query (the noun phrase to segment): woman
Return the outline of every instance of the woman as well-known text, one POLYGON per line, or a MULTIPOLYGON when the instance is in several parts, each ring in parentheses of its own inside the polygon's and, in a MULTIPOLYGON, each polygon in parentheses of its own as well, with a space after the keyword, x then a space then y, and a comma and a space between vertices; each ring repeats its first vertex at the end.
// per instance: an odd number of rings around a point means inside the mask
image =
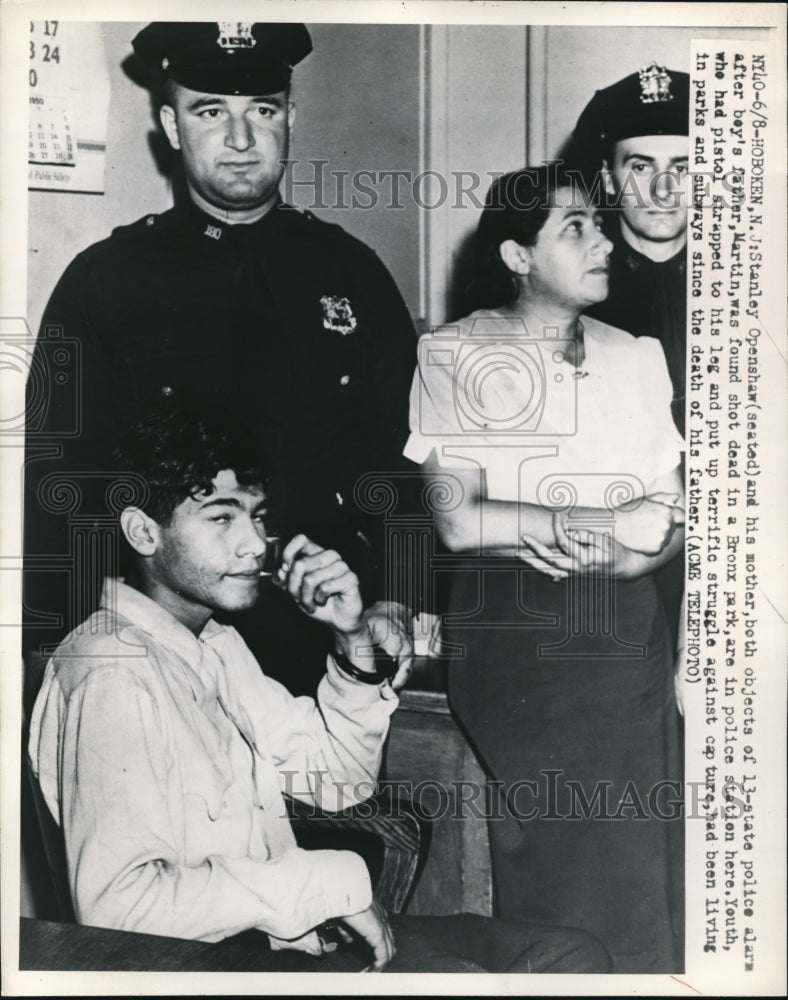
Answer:
POLYGON ((433 487, 438 533, 451 551, 470 555, 455 574, 445 636, 454 657, 450 672, 450 703, 488 770, 495 799, 490 828, 498 914, 508 919, 538 919, 590 929, 607 945, 619 971, 657 972, 679 969, 681 889, 680 759, 670 643, 651 575, 682 546, 683 490, 678 470, 683 445, 670 416, 671 384, 659 342, 630 335, 583 316, 583 310, 608 295, 607 258, 611 249, 593 207, 554 165, 503 176, 492 185, 479 225, 476 291, 484 308, 424 338, 411 399, 411 434, 405 455, 420 463, 433 487))

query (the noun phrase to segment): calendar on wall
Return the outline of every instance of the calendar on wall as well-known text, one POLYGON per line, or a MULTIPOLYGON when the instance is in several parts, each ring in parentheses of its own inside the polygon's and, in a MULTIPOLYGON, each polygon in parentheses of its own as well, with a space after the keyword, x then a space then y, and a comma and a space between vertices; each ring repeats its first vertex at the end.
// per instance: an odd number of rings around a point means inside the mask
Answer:
POLYGON ((110 95, 110 86, 102 32, 100 24, 47 20, 31 22, 27 41, 29 52, 29 112, 28 189, 104 193, 106 148, 110 95))

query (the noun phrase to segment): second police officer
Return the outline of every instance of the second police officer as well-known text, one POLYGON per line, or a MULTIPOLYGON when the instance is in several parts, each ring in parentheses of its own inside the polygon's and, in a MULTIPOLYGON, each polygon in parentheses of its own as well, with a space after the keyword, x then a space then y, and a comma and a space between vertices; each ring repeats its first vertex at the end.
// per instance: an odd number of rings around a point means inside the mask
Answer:
MULTIPOLYGON (((608 214, 607 234, 615 245, 610 257, 609 298, 589 310, 590 315, 639 337, 654 337, 662 343, 673 387, 672 411, 677 430, 685 436, 687 235, 689 182, 689 75, 653 63, 596 92, 582 112, 575 127, 573 141, 594 168, 601 171, 615 210, 608 214)), ((657 583, 674 638, 678 633, 684 574, 683 551, 657 573, 657 583)))

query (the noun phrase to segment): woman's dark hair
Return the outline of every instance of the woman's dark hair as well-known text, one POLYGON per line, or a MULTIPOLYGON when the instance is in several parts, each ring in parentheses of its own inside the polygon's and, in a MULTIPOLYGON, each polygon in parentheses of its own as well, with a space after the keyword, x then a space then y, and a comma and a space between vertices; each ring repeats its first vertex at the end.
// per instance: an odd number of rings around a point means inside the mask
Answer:
POLYGON ((146 513, 163 526, 169 525, 174 509, 189 497, 214 491, 212 483, 221 470, 233 470, 240 486, 263 486, 266 476, 259 445, 231 420, 228 415, 212 404, 209 414, 186 400, 168 401, 150 409, 126 431, 114 454, 116 466, 121 474, 131 474, 144 489, 148 496, 141 505, 146 513))
POLYGON ((577 173, 567 171, 561 162, 552 162, 536 167, 525 168, 497 177, 488 191, 475 236, 475 261, 474 276, 469 286, 468 293, 474 308, 494 308, 513 303, 518 297, 520 288, 517 276, 512 273, 500 257, 501 242, 512 239, 522 246, 533 246, 554 205, 555 192, 560 188, 578 186, 577 173))

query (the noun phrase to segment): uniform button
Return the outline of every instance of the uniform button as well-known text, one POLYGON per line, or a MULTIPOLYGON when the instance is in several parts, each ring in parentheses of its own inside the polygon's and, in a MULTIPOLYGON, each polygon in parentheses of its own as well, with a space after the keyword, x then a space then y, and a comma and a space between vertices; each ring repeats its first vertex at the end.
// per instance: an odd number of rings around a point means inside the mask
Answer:
POLYGON ((146 218, 146 226, 150 226, 154 225, 155 221, 155 216, 151 215, 146 218))
POLYGON ((336 496, 337 503, 340 507, 344 502, 344 498, 340 492, 336 492, 335 496, 336 496))
POLYGON ((350 380, 350 376, 348 375, 343 375, 340 379, 340 385, 345 386, 349 384, 350 380))
POLYGON ((162 386, 161 391, 162 395, 166 397, 170 397, 173 395, 173 391, 172 387, 168 386, 162 386))

